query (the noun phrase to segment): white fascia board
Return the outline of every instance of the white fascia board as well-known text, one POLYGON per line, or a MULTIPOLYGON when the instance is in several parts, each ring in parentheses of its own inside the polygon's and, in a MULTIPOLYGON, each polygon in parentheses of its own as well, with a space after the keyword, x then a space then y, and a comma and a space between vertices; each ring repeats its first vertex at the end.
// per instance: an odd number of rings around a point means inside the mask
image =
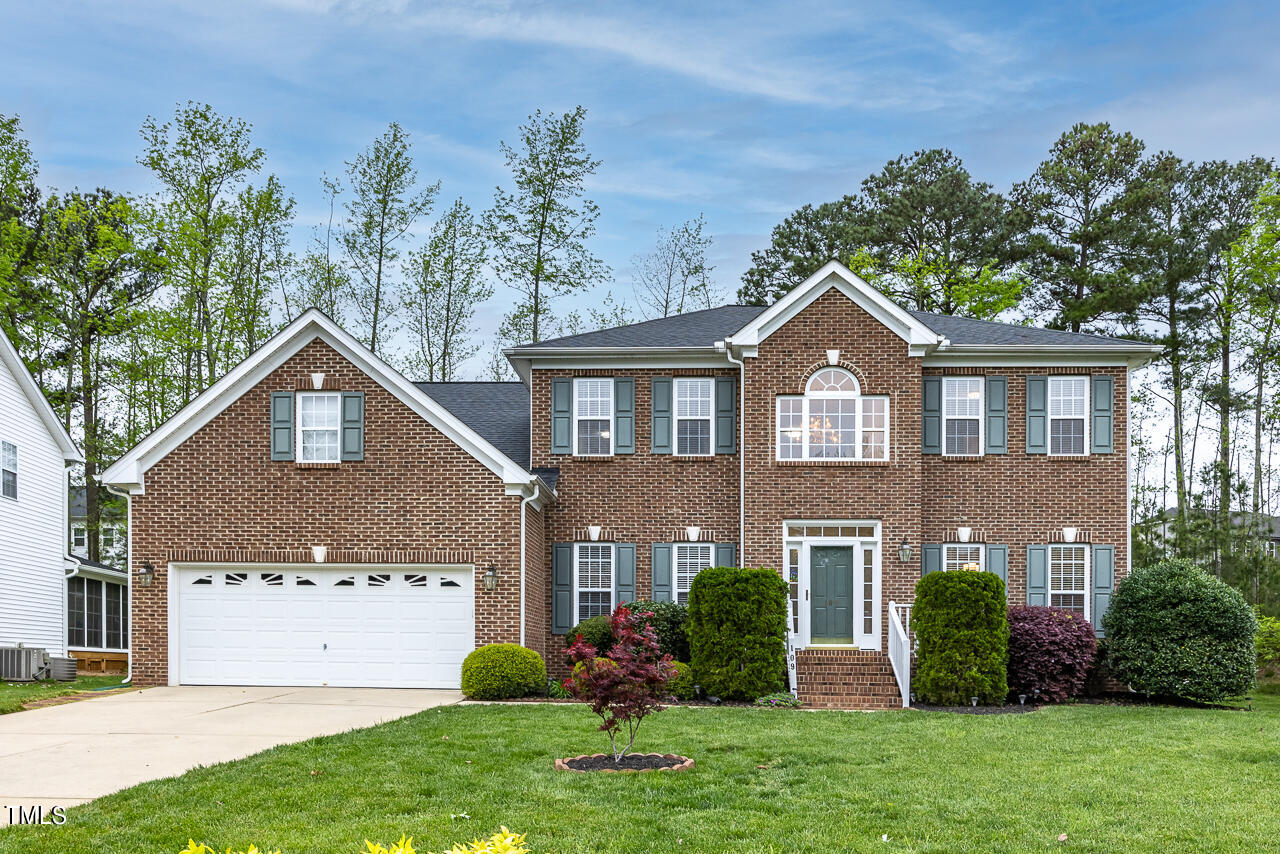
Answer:
POLYGON ((83 458, 50 404, 27 369, 19 354, 2 330, 0 330, 0 358, 5 364, 62 454, 65 464, 85 462, 83 458))
POLYGON ((310 309, 283 329, 104 472, 102 482, 135 493, 143 493, 145 471, 177 447, 313 340, 319 338, 452 440, 506 483, 527 483, 533 478, 530 474, 371 352, 317 309, 310 309))
POLYGON ((995 367, 1015 365, 1020 366, 1070 367, 1075 366, 1109 366, 1135 368, 1147 364, 1163 352, 1163 348, 1154 345, 1108 346, 1051 345, 961 346, 951 345, 943 349, 937 349, 925 355, 923 362, 924 367, 995 367))

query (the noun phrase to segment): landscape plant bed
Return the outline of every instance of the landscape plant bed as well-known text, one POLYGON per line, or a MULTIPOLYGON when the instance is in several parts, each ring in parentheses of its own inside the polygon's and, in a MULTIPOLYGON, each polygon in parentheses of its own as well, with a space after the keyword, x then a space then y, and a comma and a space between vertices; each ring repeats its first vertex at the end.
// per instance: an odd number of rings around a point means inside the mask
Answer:
POLYGON ((684 771, 694 767, 694 761, 689 758, 673 754, 644 753, 640 754, 633 753, 625 756, 616 762, 611 754, 600 753, 556 760, 556 769, 584 773, 592 771, 623 773, 633 773, 655 771, 684 771))
POLYGON ((938 706, 916 702, 910 708, 923 711, 976 715, 991 715, 1027 713, 1036 711, 1043 706, 1028 703, 1024 705, 1018 703, 995 706, 990 705, 938 706))

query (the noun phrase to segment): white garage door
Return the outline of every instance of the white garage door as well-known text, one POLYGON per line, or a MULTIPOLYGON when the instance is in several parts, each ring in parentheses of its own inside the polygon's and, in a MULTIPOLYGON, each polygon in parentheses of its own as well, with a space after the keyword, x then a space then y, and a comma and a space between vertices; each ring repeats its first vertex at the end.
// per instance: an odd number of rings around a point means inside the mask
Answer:
POLYGON ((409 568, 377 566, 330 570, 228 567, 178 570, 177 627, 169 636, 178 638, 178 681, 184 684, 379 687, 459 688, 461 661, 474 647, 473 571, 470 567, 409 568))

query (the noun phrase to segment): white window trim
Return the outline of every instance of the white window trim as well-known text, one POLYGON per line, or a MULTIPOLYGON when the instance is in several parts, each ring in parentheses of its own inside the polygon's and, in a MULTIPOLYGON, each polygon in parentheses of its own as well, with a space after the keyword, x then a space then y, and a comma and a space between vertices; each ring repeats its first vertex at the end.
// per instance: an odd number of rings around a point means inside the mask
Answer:
MULTIPOLYGON (((295 429, 295 438, 296 458, 298 462, 313 463, 336 463, 341 462, 342 452, 341 444, 342 440, 342 406, 341 393, 334 391, 301 391, 296 394, 295 429), (331 460, 304 460, 304 454, 302 416, 302 400, 308 397, 325 397, 336 398, 338 402, 338 422, 333 430, 336 440, 336 457, 331 460)), ((306 428, 314 431, 318 428, 306 428)), ((331 428, 320 428, 326 430, 331 428)))
POLYGON ((87 528, 82 525, 73 525, 71 533, 71 544, 73 549, 87 549, 87 528), (76 538, 78 533, 84 542, 77 543, 76 538))
MULTIPOLYGON (((680 560, 680 548, 688 549, 693 548, 706 549, 708 556, 707 564, 694 573, 694 578, 700 572, 715 565, 715 547, 713 543, 690 542, 673 543, 672 562, 672 568, 673 600, 679 603, 681 593, 679 568, 680 560)), ((684 590, 686 605, 689 590, 684 590)), ((689 586, 691 590, 692 578, 690 578, 689 586)))
POLYGON ((592 458, 609 457, 615 455, 616 422, 616 390, 611 378, 591 377, 579 377, 574 379, 572 389, 572 448, 573 456, 592 458), (603 420, 598 416, 582 416, 579 412, 579 402, 578 389, 580 384, 586 381, 602 381, 607 381, 609 390, 610 410, 609 419, 609 448, 607 453, 597 454, 581 453, 578 446, 579 434, 578 425, 580 420, 603 420))
MULTIPOLYGON (((13 496, 4 495, 2 488, 0 486, 0 497, 4 497, 16 501, 18 500, 19 488, 18 478, 19 470, 19 447, 18 443, 5 440, 0 440, 3 444, 13 448, 13 468, 4 467, 4 457, 2 444, 0 447, 0 472, 8 471, 14 474, 15 488, 13 496)), ((2 472, 0 474, 0 481, 3 477, 2 472)))
POLYGON ((943 376, 942 381, 942 416, 941 433, 942 455, 947 457, 970 458, 981 457, 985 455, 985 446, 986 380, 985 376, 943 376), (950 416, 946 415, 947 407, 947 387, 949 383, 979 379, 979 399, 978 414, 975 418, 978 422, 978 453, 970 454, 947 453, 947 422, 951 420, 962 421, 973 420, 968 416, 950 416))
POLYGON ((678 456, 701 457, 715 456, 716 447, 716 391, 714 378, 706 377, 674 377, 673 381, 672 394, 673 421, 672 428, 672 454, 678 456), (705 416, 679 416, 679 386, 680 382, 706 382, 710 388, 709 405, 709 414, 705 416), (679 450, 679 425, 681 421, 708 421, 709 431, 708 453, 702 454, 682 454, 679 450))
POLYGON ((1053 586, 1053 554, 1055 549, 1072 548, 1082 548, 1084 553, 1084 582, 1083 586, 1084 618, 1086 622, 1091 622, 1092 578, 1092 550, 1091 545, 1078 543, 1055 543, 1049 545, 1046 566, 1046 604, 1052 608, 1053 596, 1055 592, 1062 594, 1072 594, 1076 591, 1055 590, 1053 586))
MULTIPOLYGON (((580 613, 580 580, 579 559, 581 547, 607 547, 610 552, 609 591, 610 595, 610 607, 607 613, 611 613, 617 602, 616 580, 617 570, 617 555, 616 544, 595 542, 580 542, 574 544, 573 561, 573 607, 574 625, 581 622, 580 613)), ((585 592, 603 592, 603 588, 590 588, 585 592)))
POLYGON ((856 461, 889 462, 891 447, 891 412, 889 395, 864 395, 861 391, 861 385, 851 373, 839 368, 853 379, 856 392, 807 391, 802 395, 778 395, 775 401, 775 460, 782 461, 856 461), (810 439, 810 402, 814 399, 846 399, 855 401, 854 421, 855 419, 854 457, 811 456, 810 439), (867 457, 863 455, 864 413, 863 403, 867 400, 884 400, 884 455, 880 457, 867 457), (780 424, 782 415, 783 402, 793 400, 802 400, 801 425, 801 457, 784 457, 782 453, 784 432, 780 424))
POLYGON ((943 548, 942 569, 946 570, 948 562, 947 556, 949 550, 963 548, 977 548, 979 557, 978 561, 979 571, 985 571, 986 567, 986 553, 985 544, 975 543, 950 542, 943 544, 943 548))
MULTIPOLYGON (((80 645, 70 644, 69 614, 64 625, 64 631, 69 649, 90 652, 128 652, 131 629, 128 620, 130 613, 129 591, 126 584, 99 579, 90 579, 86 576, 72 576, 72 578, 81 578, 85 580, 98 580, 101 585, 101 598, 102 602, 100 639, 105 642, 107 634, 107 590, 109 585, 121 588, 122 625, 122 638, 124 645, 120 647, 80 645)), ((88 632, 86 608, 85 615, 85 623, 86 641, 88 632)), ((87 607, 87 590, 84 595, 87 607)))
MULTIPOLYGON (((880 617, 885 601, 883 584, 885 572, 884 561, 883 533, 880 521, 867 519, 786 519, 782 525, 782 538, 781 565, 789 567, 788 548, 798 548, 800 557, 796 606, 800 633, 793 637, 793 647, 798 648, 883 650, 885 628, 880 617), (810 588, 809 547, 814 546, 848 546, 854 549, 854 573, 861 568, 860 548, 869 547, 874 550, 873 613, 873 629, 871 637, 859 631, 859 624, 855 622, 854 644, 813 644, 811 636, 809 599, 807 594, 810 588), (871 527, 874 531, 871 537, 787 535, 788 527, 796 525, 809 526, 814 525, 871 527)), ((860 585, 855 583, 854 601, 861 607, 860 585)))
POLYGON ((1092 385, 1090 375, 1050 375, 1046 381, 1046 452, 1048 456, 1071 457, 1080 457, 1089 456, 1091 451, 1092 385), (1053 453, 1053 422, 1057 420, 1074 420, 1076 416, 1055 416, 1051 415, 1053 398, 1052 388, 1054 380, 1084 380, 1084 411, 1081 417, 1083 422, 1083 440, 1081 453, 1053 453))

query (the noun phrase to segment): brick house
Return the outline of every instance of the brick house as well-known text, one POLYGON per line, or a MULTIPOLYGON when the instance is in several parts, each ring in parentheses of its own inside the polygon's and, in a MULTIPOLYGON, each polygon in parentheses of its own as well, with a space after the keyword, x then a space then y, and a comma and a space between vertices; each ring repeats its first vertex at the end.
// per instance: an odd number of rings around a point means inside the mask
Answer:
POLYGON ((318 312, 303 315, 107 471, 103 480, 130 496, 134 679, 141 684, 304 684, 457 687, 459 662, 476 644, 518 642, 542 652, 556 671, 568 630, 581 619, 635 598, 684 600, 696 571, 718 563, 775 567, 790 582, 789 669, 801 697, 815 706, 900 705, 910 601, 921 573, 973 567, 1005 578, 1011 600, 1074 608, 1098 625, 1116 579, 1128 571, 1127 404, 1129 371, 1158 352, 1144 343, 906 311, 833 262, 771 307, 729 306, 509 349, 519 383, 411 383, 318 312))

